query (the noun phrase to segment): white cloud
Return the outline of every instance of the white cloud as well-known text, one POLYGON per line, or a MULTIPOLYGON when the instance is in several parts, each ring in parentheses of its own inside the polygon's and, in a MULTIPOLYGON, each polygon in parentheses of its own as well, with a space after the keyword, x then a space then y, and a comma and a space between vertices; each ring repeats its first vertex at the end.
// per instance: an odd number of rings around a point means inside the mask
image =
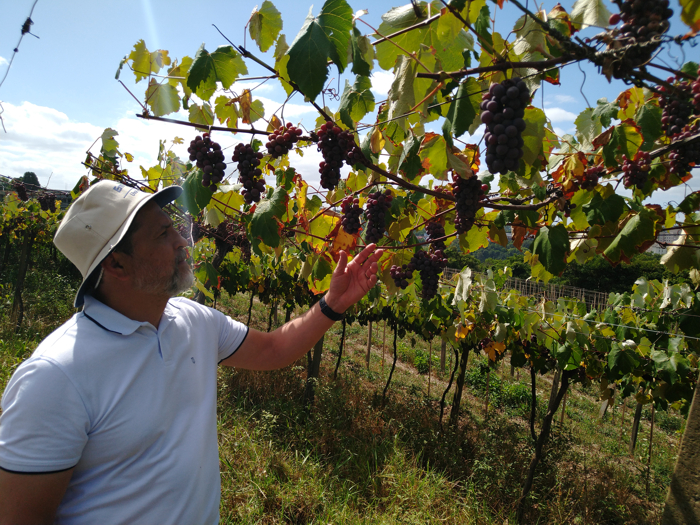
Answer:
POLYGON ((553 122, 560 122, 558 123, 567 122, 574 122, 577 117, 577 115, 566 110, 561 108, 555 107, 546 109, 546 113, 547 117, 553 122))
POLYGON ((9 63, 9 61, 3 57, 1 55, 0 58, 0 66, 2 66, 9 63))
POLYGON ((371 74, 372 85, 371 89, 375 95, 383 96, 387 96, 394 79, 394 75, 390 72, 381 71, 377 71, 371 74))
POLYGON ((575 97, 568 95, 563 95, 559 94, 557 95, 547 95, 545 102, 545 107, 553 104, 574 104, 579 102, 575 97))

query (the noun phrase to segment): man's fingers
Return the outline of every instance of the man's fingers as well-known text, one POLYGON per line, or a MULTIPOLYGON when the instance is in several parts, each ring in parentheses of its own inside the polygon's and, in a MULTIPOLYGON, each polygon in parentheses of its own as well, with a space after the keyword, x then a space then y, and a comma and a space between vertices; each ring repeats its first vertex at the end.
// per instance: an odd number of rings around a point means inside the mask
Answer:
POLYGON ((334 273, 338 273, 340 274, 344 273, 345 269, 347 265, 347 254, 345 251, 341 250, 338 253, 338 259, 336 268, 334 273))
POLYGON ((373 243, 366 246, 353 260, 355 262, 359 265, 362 266, 368 258, 376 248, 376 244, 373 243))

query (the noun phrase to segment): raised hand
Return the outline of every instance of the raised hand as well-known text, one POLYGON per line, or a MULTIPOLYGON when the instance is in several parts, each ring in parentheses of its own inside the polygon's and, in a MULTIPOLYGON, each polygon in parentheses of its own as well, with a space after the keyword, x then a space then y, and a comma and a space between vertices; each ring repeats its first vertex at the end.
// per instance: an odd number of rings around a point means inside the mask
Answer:
POLYGON ((339 251, 338 264, 333 273, 329 289, 326 295, 326 302, 334 311, 341 313, 361 299, 377 282, 378 261, 384 250, 377 250, 375 244, 369 244, 356 256, 349 263, 347 253, 343 251, 339 251))

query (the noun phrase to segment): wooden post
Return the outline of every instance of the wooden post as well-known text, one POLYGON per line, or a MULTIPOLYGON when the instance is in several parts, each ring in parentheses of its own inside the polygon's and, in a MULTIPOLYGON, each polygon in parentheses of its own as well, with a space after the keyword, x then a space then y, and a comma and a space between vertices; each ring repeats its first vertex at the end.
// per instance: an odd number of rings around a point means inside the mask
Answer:
POLYGON ((663 515, 661 521, 661 525, 700 523, 700 406, 697 384, 689 412, 678 456, 667 496, 663 515))
POLYGON ((618 439, 618 443, 621 441, 624 428, 624 424, 626 408, 627 405, 625 399, 623 399, 623 408, 621 418, 621 422, 620 431, 618 439))
POLYGON ((431 378, 432 353, 432 338, 429 343, 429 357, 428 384, 428 391, 427 395, 429 399, 430 396, 431 378))
POLYGON ((565 413, 567 397, 568 397, 568 389, 567 392, 565 392, 562 404, 562 409, 560 421, 560 429, 564 428, 563 427, 565 413))
POLYGON ((446 342, 443 338, 441 345, 441 353, 440 362, 441 372, 444 376, 445 372, 446 356, 446 342))
POLYGON ((654 426, 655 416, 655 407, 652 401, 651 418, 651 424, 649 442, 649 449, 647 465, 646 493, 648 498, 649 492, 650 470, 652 452, 652 447, 654 426))
POLYGON ((629 444, 629 453, 631 457, 634 453, 636 445, 643 406, 641 403, 637 403, 637 406, 635 411, 629 444))
POLYGON ((386 331, 386 321, 385 319, 383 330, 382 354, 382 372, 384 368, 385 355, 385 351, 386 331))
POLYGON ((367 345, 366 360, 367 368, 369 371, 370 363, 370 355, 372 343, 372 321, 370 321, 369 324, 368 336, 367 345))
POLYGON ((486 384, 485 408, 485 413, 484 418, 486 419, 488 416, 489 396, 490 392, 490 367, 487 371, 486 384))

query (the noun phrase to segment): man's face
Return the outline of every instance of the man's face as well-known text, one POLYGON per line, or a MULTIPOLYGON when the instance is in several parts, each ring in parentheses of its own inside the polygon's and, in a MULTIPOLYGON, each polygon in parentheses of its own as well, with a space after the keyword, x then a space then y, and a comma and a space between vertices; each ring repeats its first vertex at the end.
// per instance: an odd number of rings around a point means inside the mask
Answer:
POLYGON ((192 285, 194 278, 192 271, 187 262, 186 241, 173 227, 170 217, 156 204, 152 202, 145 206, 139 213, 138 220, 141 226, 133 235, 133 253, 131 257, 131 270, 134 286, 142 292, 153 295, 172 297, 186 290, 192 285))

